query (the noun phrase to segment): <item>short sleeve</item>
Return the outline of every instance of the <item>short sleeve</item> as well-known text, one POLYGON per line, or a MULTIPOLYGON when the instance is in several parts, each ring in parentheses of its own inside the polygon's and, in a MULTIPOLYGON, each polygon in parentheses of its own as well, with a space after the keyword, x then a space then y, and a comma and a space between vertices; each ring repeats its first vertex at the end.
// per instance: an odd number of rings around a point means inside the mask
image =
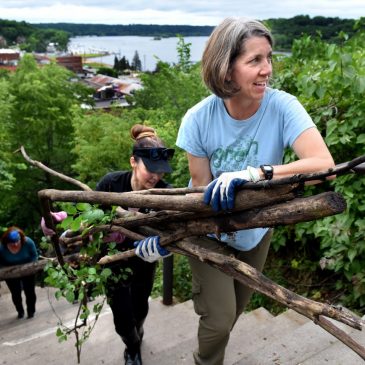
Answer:
POLYGON ((195 115, 189 112, 187 112, 182 121, 178 134, 176 145, 192 155, 199 157, 206 157, 207 155, 206 149, 202 146, 204 146, 199 126, 195 118, 195 115))

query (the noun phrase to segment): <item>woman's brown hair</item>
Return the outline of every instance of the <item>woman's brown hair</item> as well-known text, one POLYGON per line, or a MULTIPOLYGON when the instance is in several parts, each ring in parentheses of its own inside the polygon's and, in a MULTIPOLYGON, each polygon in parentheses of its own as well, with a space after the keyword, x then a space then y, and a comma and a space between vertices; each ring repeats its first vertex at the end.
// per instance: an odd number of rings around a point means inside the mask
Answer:
POLYGON ((273 47, 273 39, 271 33, 263 24, 258 21, 244 18, 229 17, 222 21, 213 31, 209 38, 202 56, 202 77, 207 87, 216 95, 224 99, 233 96, 239 91, 235 85, 227 80, 227 76, 238 56, 244 54, 246 41, 252 37, 265 37, 273 47))
POLYGON ((161 147, 165 147, 165 146, 162 140, 158 137, 156 132, 154 128, 150 127, 140 124, 135 124, 131 129, 130 133, 132 138, 135 142, 134 143, 133 148, 138 148, 161 147))

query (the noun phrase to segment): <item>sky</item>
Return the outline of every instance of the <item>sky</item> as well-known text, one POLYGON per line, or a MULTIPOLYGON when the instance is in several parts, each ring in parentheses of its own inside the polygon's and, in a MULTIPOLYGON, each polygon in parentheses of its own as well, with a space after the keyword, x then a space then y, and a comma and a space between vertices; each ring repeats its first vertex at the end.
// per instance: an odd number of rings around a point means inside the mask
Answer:
POLYGON ((242 16, 262 20, 270 18, 290 18, 297 15, 321 16, 358 19, 365 16, 365 0, 359 0, 147 0, 84 0, 80 1, 74 0, 64 0, 60 1, 52 0, 0 0, 0 19, 23 21, 30 23, 56 23, 60 22, 73 23, 120 24, 151 24, 190 25, 216 25, 227 16, 242 16))

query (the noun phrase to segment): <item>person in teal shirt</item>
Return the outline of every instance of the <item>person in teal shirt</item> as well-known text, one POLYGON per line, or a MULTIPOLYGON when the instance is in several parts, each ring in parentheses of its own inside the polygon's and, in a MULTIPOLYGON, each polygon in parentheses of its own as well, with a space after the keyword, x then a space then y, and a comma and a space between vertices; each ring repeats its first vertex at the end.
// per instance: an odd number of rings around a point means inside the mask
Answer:
MULTIPOLYGON (((7 229, 2 236, 0 247, 0 267, 6 267, 16 265, 21 265, 38 261, 38 253, 34 241, 25 235, 23 231, 18 227, 12 226, 7 229)), ((36 300, 35 285, 35 274, 18 278, 8 279, 7 278, 6 283, 11 293, 12 300, 18 313, 18 317, 19 319, 24 317, 24 309, 22 301, 22 290, 24 290, 26 301, 28 319, 34 317, 36 300)))

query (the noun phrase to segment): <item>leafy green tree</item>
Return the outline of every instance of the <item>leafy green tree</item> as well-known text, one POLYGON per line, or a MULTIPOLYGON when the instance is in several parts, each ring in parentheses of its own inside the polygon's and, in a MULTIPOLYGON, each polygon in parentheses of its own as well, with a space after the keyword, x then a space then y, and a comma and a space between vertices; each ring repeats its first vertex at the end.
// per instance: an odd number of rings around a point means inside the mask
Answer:
POLYGON ((178 43, 177 47, 178 57, 178 67, 184 72, 188 72, 190 69, 192 63, 191 62, 191 56, 190 51, 191 43, 185 43, 185 42, 184 38, 180 35, 178 35, 178 43))
MULTIPOLYGON (((365 39, 364 27, 358 26, 357 34, 350 38, 344 33, 340 34, 341 44, 323 42, 317 37, 306 36, 294 42, 291 57, 282 58, 277 65, 274 81, 275 85, 297 95, 311 115, 325 139, 337 164, 365 154, 365 132, 364 128, 365 108, 364 94, 365 90, 365 53, 364 49, 365 39)), ((360 175, 345 175, 336 179, 328 188, 340 192, 347 200, 347 209, 345 213, 313 222, 300 224, 280 230, 280 239, 273 245, 304 245, 317 248, 317 259, 324 257, 326 269, 337 273, 336 290, 345 294, 341 299, 345 305, 361 308, 365 305, 365 245, 364 234, 365 222, 363 216, 365 205, 364 193, 365 181, 360 175)))
POLYGON ((117 170, 129 169, 129 159, 131 151, 132 140, 129 135, 131 126, 138 122, 137 118, 133 118, 129 112, 123 112, 122 115, 115 115, 101 111, 85 115, 79 115, 74 121, 75 136, 73 153, 75 154, 75 162, 72 166, 77 173, 79 180, 84 182, 94 189, 96 184, 105 173, 117 170))
MULTIPOLYGON (((75 138, 75 146, 73 151, 76 155, 76 161, 73 166, 80 180, 94 187, 97 181, 108 171, 130 168, 129 159, 133 142, 129 137, 129 132, 132 125, 136 123, 146 124, 154 127, 167 146, 174 146, 182 117, 186 110, 206 96, 208 92, 201 82, 199 65, 191 65, 190 58, 190 44, 185 44, 182 38, 178 44, 179 64, 173 66, 159 61, 159 72, 152 74, 142 74, 143 89, 137 91, 130 101, 133 106, 121 110, 116 108, 112 113, 98 112, 80 116, 74 120, 75 138)), ((177 150, 173 161, 174 173, 167 178, 175 186, 186 186, 189 179, 186 157, 182 151, 177 150)))
POLYGON ((115 79, 118 75, 118 71, 113 68, 109 67, 101 67, 97 69, 97 74, 108 75, 106 76, 115 77, 115 79))
POLYGON ((135 51, 135 53, 132 60, 131 64, 131 68, 134 70, 138 71, 142 71, 142 63, 139 56, 138 51, 135 51))
MULTIPOLYGON (((167 146, 174 147, 181 119, 187 109, 206 96, 208 92, 201 82, 200 76, 199 65, 191 65, 190 58, 190 45, 180 41, 180 64, 172 66, 159 61, 159 72, 152 74, 142 74, 143 89, 137 92, 131 101, 132 107, 121 110, 116 108, 112 113, 99 112, 81 116, 75 120, 75 147, 73 151, 77 157, 76 162, 73 166, 80 180, 86 182, 89 186, 94 187, 97 181, 108 171, 130 169, 129 160, 133 141, 129 136, 130 127, 137 122, 154 127, 167 146)), ((190 271, 185 257, 175 257, 174 295, 183 301, 191 297, 191 284, 190 271)), ((177 149, 172 161, 173 173, 164 178, 176 187, 187 186, 189 179, 186 156, 184 152, 177 149)), ((159 267, 154 291, 155 295, 161 295, 162 276, 161 267, 159 267)))
MULTIPOLYGON (((42 162, 49 167, 66 174, 71 174, 71 162, 74 157, 71 152, 73 145, 73 132, 72 121, 81 111, 80 105, 87 100, 85 88, 78 84, 70 82, 72 74, 64 68, 53 63, 42 67, 38 66, 32 56, 26 55, 22 59, 16 72, 9 80, 8 92, 10 105, 9 114, 10 123, 8 128, 9 142, 9 151, 13 152, 23 146, 31 158, 42 162)), ((16 181, 11 191, 1 197, 5 213, 0 219, 7 224, 16 224, 32 231, 38 228, 40 216, 37 192, 45 188, 58 188, 66 186, 60 180, 52 177, 40 169, 27 166, 27 170, 13 170, 9 172, 15 176, 16 181)), ((12 163, 24 163, 23 157, 19 154, 12 154, 12 163)))
POLYGON ((119 71, 119 61, 116 55, 114 58, 114 63, 113 68, 117 71, 119 71))
MULTIPOLYGON (((0 146, 1 144, 0 153, 0 197, 8 195, 15 183, 14 170, 24 168, 25 164, 16 164, 12 161, 11 138, 12 137, 10 132, 13 96, 10 94, 9 73, 2 73, 0 80, 0 146)), ((3 204, 0 207, 0 218, 6 215, 6 209, 3 204)), ((6 228, 6 224, 0 219, 0 231, 6 228)))
POLYGON ((32 25, 25 22, 19 22, 0 19, 0 33, 6 40, 9 45, 19 44, 22 49, 31 52, 36 51, 41 52, 45 52, 48 44, 52 42, 56 44, 58 49, 62 51, 67 50, 67 46, 71 34, 63 30, 59 30, 51 29, 51 27, 43 29, 39 29, 32 25))
POLYGON ((11 153, 10 148, 10 134, 9 130, 11 122, 12 97, 9 93, 9 81, 0 78, 0 144, 2 147, 0 150, 0 176, 1 184, 0 188, 2 191, 9 190, 12 185, 14 181, 14 176, 9 172, 10 170, 11 153))
MULTIPOLYGON (((9 91, 9 81, 5 79, 0 79, 0 146, 1 144, 0 153, 0 198, 3 203, 4 201, 5 197, 10 195, 15 184, 16 184, 15 171, 26 168, 23 163, 15 163, 13 160, 13 151, 11 147, 11 143, 12 135, 10 131, 11 123, 12 106, 13 97, 9 91)), ((6 216, 7 212, 7 208, 5 204, 1 204, 0 209, 0 217, 6 216)), ((0 218, 0 232, 8 226, 7 222, 0 218)))
POLYGON ((131 68, 131 66, 125 56, 121 57, 118 61, 118 59, 115 55, 114 62, 113 70, 114 69, 115 70, 120 74, 122 74, 124 71, 132 69, 131 68))
MULTIPOLYGON (((183 55, 188 52, 190 46, 180 42, 178 45, 178 50, 182 64, 170 65, 161 61, 158 62, 158 72, 151 74, 143 74, 141 77, 144 88, 136 92, 134 98, 135 106, 144 110, 150 111, 151 115, 153 110, 155 115, 164 116, 156 123, 162 123, 159 128, 165 136, 164 140, 168 141, 170 146, 175 144, 176 139, 181 120, 186 111, 209 94, 200 77, 200 64, 191 65, 188 57, 183 55)), ((177 149, 174 159, 175 167, 172 177, 175 186, 186 186, 189 179, 186 156, 183 151, 177 149)))
POLYGON ((125 56, 123 56, 119 61, 120 66, 119 66, 121 71, 130 70, 131 68, 131 66, 125 56))

